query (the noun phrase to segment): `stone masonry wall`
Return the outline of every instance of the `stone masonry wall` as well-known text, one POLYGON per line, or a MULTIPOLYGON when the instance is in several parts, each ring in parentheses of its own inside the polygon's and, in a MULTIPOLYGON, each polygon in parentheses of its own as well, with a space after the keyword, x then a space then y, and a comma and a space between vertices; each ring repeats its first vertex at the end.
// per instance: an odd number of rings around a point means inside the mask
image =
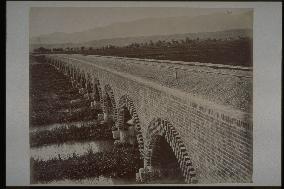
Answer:
POLYGON ((211 105, 199 100, 197 100, 189 95, 183 98, 172 93, 154 87, 146 82, 137 82, 126 76, 90 65, 79 67, 92 76, 99 79, 102 90, 106 84, 110 86, 113 92, 116 103, 117 105, 120 98, 126 94, 133 100, 139 118, 144 140, 146 140, 147 129, 151 121, 156 118, 161 118, 169 121, 180 135, 182 140, 185 145, 196 172, 196 178, 199 183, 205 183, 252 182, 252 156, 253 150, 252 146, 253 142, 252 137, 253 135, 252 118, 244 113, 229 111, 225 108, 223 109, 218 106, 211 105))

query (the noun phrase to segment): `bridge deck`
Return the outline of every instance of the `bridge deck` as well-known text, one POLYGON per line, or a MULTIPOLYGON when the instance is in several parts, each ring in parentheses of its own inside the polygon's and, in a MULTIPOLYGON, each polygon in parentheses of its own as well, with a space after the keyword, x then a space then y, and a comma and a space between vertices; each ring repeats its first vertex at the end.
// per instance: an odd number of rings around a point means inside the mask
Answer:
POLYGON ((195 64, 166 61, 149 61, 136 59, 112 57, 98 56, 91 55, 87 56, 81 55, 56 55, 62 57, 69 57, 69 61, 78 61, 83 60, 99 66, 141 77, 160 84, 167 87, 180 90, 216 103, 227 106, 246 112, 252 112, 252 68, 227 67, 209 65, 204 64, 200 66, 195 64), (176 79, 173 72, 177 72, 177 77, 176 79))

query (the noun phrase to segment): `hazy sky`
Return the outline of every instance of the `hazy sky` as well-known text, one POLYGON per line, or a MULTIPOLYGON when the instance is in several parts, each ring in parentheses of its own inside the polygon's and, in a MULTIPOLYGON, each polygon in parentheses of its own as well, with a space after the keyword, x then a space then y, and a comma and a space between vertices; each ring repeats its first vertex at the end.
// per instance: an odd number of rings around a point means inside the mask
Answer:
POLYGON ((96 7, 95 8, 91 7, 49 7, 47 8, 41 7, 39 8, 31 8, 30 13, 30 37, 32 37, 44 34, 49 34, 55 32, 64 32, 69 33, 87 30, 96 27, 108 25, 117 22, 122 22, 146 18, 149 17, 163 17, 186 16, 196 16, 204 14, 208 14, 218 12, 226 12, 230 10, 233 14, 248 11, 248 9, 208 9, 176 8, 161 8, 137 7, 133 8, 121 7, 122 8, 116 7, 104 7, 100 8, 96 7))

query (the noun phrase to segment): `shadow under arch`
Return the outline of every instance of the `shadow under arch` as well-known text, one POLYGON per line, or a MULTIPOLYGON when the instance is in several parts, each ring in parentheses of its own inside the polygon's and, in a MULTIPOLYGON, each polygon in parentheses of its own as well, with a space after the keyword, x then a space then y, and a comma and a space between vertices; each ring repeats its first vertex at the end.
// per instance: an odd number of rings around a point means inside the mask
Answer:
POLYGON ((91 81, 92 92, 94 93, 93 100, 101 104, 103 103, 102 92, 101 85, 99 79, 95 77, 93 77, 91 81))
POLYGON ((134 106, 134 104, 130 97, 127 95, 123 95, 119 100, 117 111, 118 113, 117 122, 117 126, 119 129, 123 128, 125 123, 130 120, 132 121, 134 125, 136 138, 138 143, 138 146, 141 157, 142 159, 144 156, 144 142, 142 133, 140 123, 138 116, 138 115, 134 106), (130 115, 125 115, 126 113, 130 115))
POLYGON ((86 79, 85 72, 86 71, 82 70, 80 72, 80 82, 82 87, 84 88, 86 85, 86 79))
POLYGON ((87 72, 85 75, 86 79, 85 87, 87 92, 88 93, 92 93, 93 92, 92 83, 92 79, 91 74, 87 72))
POLYGON ((103 112, 108 114, 112 117, 114 122, 117 121, 117 109, 115 100, 113 91, 110 85, 108 84, 104 86, 103 104, 103 112))
POLYGON ((145 149, 146 166, 155 167, 161 160, 161 154, 158 153, 166 148, 159 149, 159 145, 163 144, 165 148, 165 142, 168 144, 178 162, 179 167, 184 178, 185 183, 191 184, 192 183, 197 183, 196 174, 189 156, 187 152, 186 148, 179 134, 170 122, 167 121, 160 118, 156 118, 151 121, 148 127, 146 136, 147 142, 145 149))
POLYGON ((71 65, 67 65, 67 76, 71 77, 72 75, 72 66, 71 65))
POLYGON ((81 70, 79 68, 75 68, 74 75, 74 79, 77 80, 75 81, 79 83, 81 79, 81 70))

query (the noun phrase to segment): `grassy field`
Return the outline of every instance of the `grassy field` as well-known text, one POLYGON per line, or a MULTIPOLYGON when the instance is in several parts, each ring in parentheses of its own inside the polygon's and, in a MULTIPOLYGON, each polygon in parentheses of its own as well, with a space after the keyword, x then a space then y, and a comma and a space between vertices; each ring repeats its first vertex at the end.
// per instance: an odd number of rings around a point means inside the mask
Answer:
POLYGON ((60 144, 64 143, 68 141, 91 141, 95 139, 98 140, 105 140, 112 139, 112 135, 111 128, 104 124, 94 124, 96 123, 87 126, 83 124, 80 128, 74 125, 70 125, 69 127, 61 127, 55 128, 51 130, 35 131, 37 132, 30 133, 30 146, 33 147, 38 147, 43 145, 54 144, 60 144))
POLYGON ((249 38, 240 38, 242 39, 226 40, 193 40, 187 43, 185 42, 178 42, 178 41, 168 44, 159 43, 147 45, 139 44, 134 44, 130 46, 122 47, 115 47, 98 49, 87 52, 87 54, 94 54, 114 56, 121 56, 137 58, 141 58, 173 60, 192 62, 197 62, 219 64, 231 65, 238 66, 252 66, 252 40, 249 38))
POLYGON ((95 153, 90 150, 80 157, 75 154, 71 157, 65 160, 58 158, 51 159, 47 161, 38 160, 31 158, 32 183, 43 181, 49 181, 67 179, 81 179, 101 176, 115 178, 133 178, 140 167, 143 167, 143 163, 140 158, 139 151, 128 144, 123 146, 115 146, 112 151, 108 152, 99 152, 95 153))
POLYGON ((84 100, 80 94, 79 94, 77 89, 74 89, 68 79, 62 74, 58 72, 51 66, 47 64, 37 64, 31 65, 30 86, 30 115, 30 126, 35 127, 48 124, 56 123, 75 122, 73 121, 89 120, 94 119, 99 112, 91 109, 89 100, 84 100), (82 100, 80 105, 81 111, 76 111, 68 112, 71 107, 70 100, 81 98, 82 100))
POLYGON ((52 53, 81 54, 115 56, 138 58, 154 59, 179 61, 194 62, 208 63, 229 65, 234 66, 238 66, 253 67, 253 40, 249 37, 238 37, 240 38, 216 39, 210 39, 212 38, 205 39, 183 40, 162 41, 143 43, 133 43, 129 45, 125 46, 116 46, 110 45, 100 48, 95 49, 91 47, 71 48, 67 47, 66 49, 61 48, 61 49, 56 51, 52 51, 49 48, 47 51, 43 51, 43 53, 52 53))

